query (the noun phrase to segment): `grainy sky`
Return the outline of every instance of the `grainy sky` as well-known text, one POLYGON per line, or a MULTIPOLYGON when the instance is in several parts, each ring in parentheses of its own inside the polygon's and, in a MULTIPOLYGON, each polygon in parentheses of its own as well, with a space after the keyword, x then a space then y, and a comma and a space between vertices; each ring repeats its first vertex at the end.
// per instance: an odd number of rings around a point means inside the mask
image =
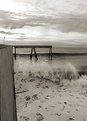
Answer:
POLYGON ((0 41, 3 42, 4 37, 6 41, 18 42, 17 41, 24 43, 22 42, 37 43, 56 43, 56 42, 64 44, 85 45, 87 45, 87 0, 0 0, 0 41))

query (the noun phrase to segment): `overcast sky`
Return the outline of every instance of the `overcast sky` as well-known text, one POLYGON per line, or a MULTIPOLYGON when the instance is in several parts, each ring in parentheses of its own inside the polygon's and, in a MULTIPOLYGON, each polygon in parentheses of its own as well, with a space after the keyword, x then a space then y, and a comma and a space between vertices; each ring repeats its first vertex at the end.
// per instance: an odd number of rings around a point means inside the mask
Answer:
POLYGON ((5 37, 5 41, 13 41, 26 42, 35 43, 39 42, 44 43, 55 43, 55 42, 68 44, 72 44, 77 45, 75 44, 85 45, 86 47, 87 43, 87 0, 0 0, 0 42, 2 42, 5 37))

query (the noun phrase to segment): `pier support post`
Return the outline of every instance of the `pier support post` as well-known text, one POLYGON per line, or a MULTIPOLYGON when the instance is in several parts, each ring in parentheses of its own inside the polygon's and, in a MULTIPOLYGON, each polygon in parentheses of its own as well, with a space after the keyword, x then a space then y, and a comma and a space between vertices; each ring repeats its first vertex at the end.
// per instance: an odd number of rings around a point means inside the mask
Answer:
POLYGON ((52 59, 52 46, 51 48, 51 61, 52 59))
POLYGON ((16 59, 16 47, 14 47, 15 51, 15 61, 16 59))
POLYGON ((37 53, 36 54, 36 49, 34 47, 34 52, 36 60, 38 60, 37 53))
POLYGON ((33 48, 31 48, 30 60, 32 60, 32 58, 33 48))
POLYGON ((52 60, 52 47, 50 47, 49 50, 49 60, 52 60))
POLYGON ((36 49, 35 48, 31 48, 30 60, 32 60, 33 51, 34 51, 35 59, 38 60, 37 53, 36 54, 36 49))

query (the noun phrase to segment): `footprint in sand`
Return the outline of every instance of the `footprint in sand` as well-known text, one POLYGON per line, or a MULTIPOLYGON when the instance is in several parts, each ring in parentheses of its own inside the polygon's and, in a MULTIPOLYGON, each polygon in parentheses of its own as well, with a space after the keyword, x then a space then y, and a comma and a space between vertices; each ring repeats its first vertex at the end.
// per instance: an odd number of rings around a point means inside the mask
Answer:
POLYGON ((47 107, 45 107, 45 111, 48 112, 49 112, 49 108, 47 107))
POLYGON ((29 121, 30 119, 26 116, 21 116, 20 118, 25 120, 23 121, 29 121))
POLYGON ((30 79, 30 83, 31 82, 35 81, 35 79, 30 79))
POLYGON ((41 109, 43 107, 40 105, 39 104, 38 109, 41 109))
POLYGON ((74 110, 78 111, 80 110, 76 109, 74 110))
POLYGON ((26 96, 25 99, 27 101, 29 101, 31 99, 30 96, 26 96))
POLYGON ((74 97, 74 95, 70 94, 68 94, 72 97, 74 97))
POLYGON ((67 102, 64 102, 65 105, 67 105, 67 102))
POLYGON ((69 121, 73 121, 74 119, 74 117, 71 117, 67 120, 69 121))
POLYGON ((45 107, 46 110, 49 108, 45 107))
POLYGON ((49 100, 49 98, 47 97, 44 98, 47 100, 49 100))
POLYGON ((48 88, 50 87, 46 86, 44 87, 48 88))
POLYGON ((40 87, 41 83, 39 83, 35 86, 38 88, 40 87))
POLYGON ((25 107, 27 107, 28 103, 27 101, 25 104, 25 107))
POLYGON ((42 86, 43 89, 49 89, 49 87, 47 86, 42 86))
POLYGON ((34 101, 39 99, 38 98, 37 94, 34 94, 32 97, 33 102, 34 101))
POLYGON ((36 117, 37 115, 36 120, 37 121, 42 121, 44 118, 42 114, 38 113, 36 113, 36 117))
POLYGON ((19 86, 20 90, 22 88, 22 84, 20 84, 19 86))
POLYGON ((57 113, 54 115, 61 116, 63 114, 57 113))

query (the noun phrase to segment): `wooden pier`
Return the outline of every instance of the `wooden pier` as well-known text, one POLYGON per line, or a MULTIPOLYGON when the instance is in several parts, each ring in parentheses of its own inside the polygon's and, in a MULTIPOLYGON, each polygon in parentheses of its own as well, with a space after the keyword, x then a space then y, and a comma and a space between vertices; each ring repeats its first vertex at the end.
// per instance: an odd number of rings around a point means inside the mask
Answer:
POLYGON ((37 48, 48 48, 49 50, 49 54, 48 52, 49 58, 49 60, 52 60, 52 45, 15 45, 14 47, 15 51, 14 55, 15 53, 15 58, 16 60, 16 55, 17 53, 16 52, 17 48, 31 48, 30 59, 31 61, 32 59, 33 51, 36 59, 37 61, 38 59, 36 49, 37 48))

